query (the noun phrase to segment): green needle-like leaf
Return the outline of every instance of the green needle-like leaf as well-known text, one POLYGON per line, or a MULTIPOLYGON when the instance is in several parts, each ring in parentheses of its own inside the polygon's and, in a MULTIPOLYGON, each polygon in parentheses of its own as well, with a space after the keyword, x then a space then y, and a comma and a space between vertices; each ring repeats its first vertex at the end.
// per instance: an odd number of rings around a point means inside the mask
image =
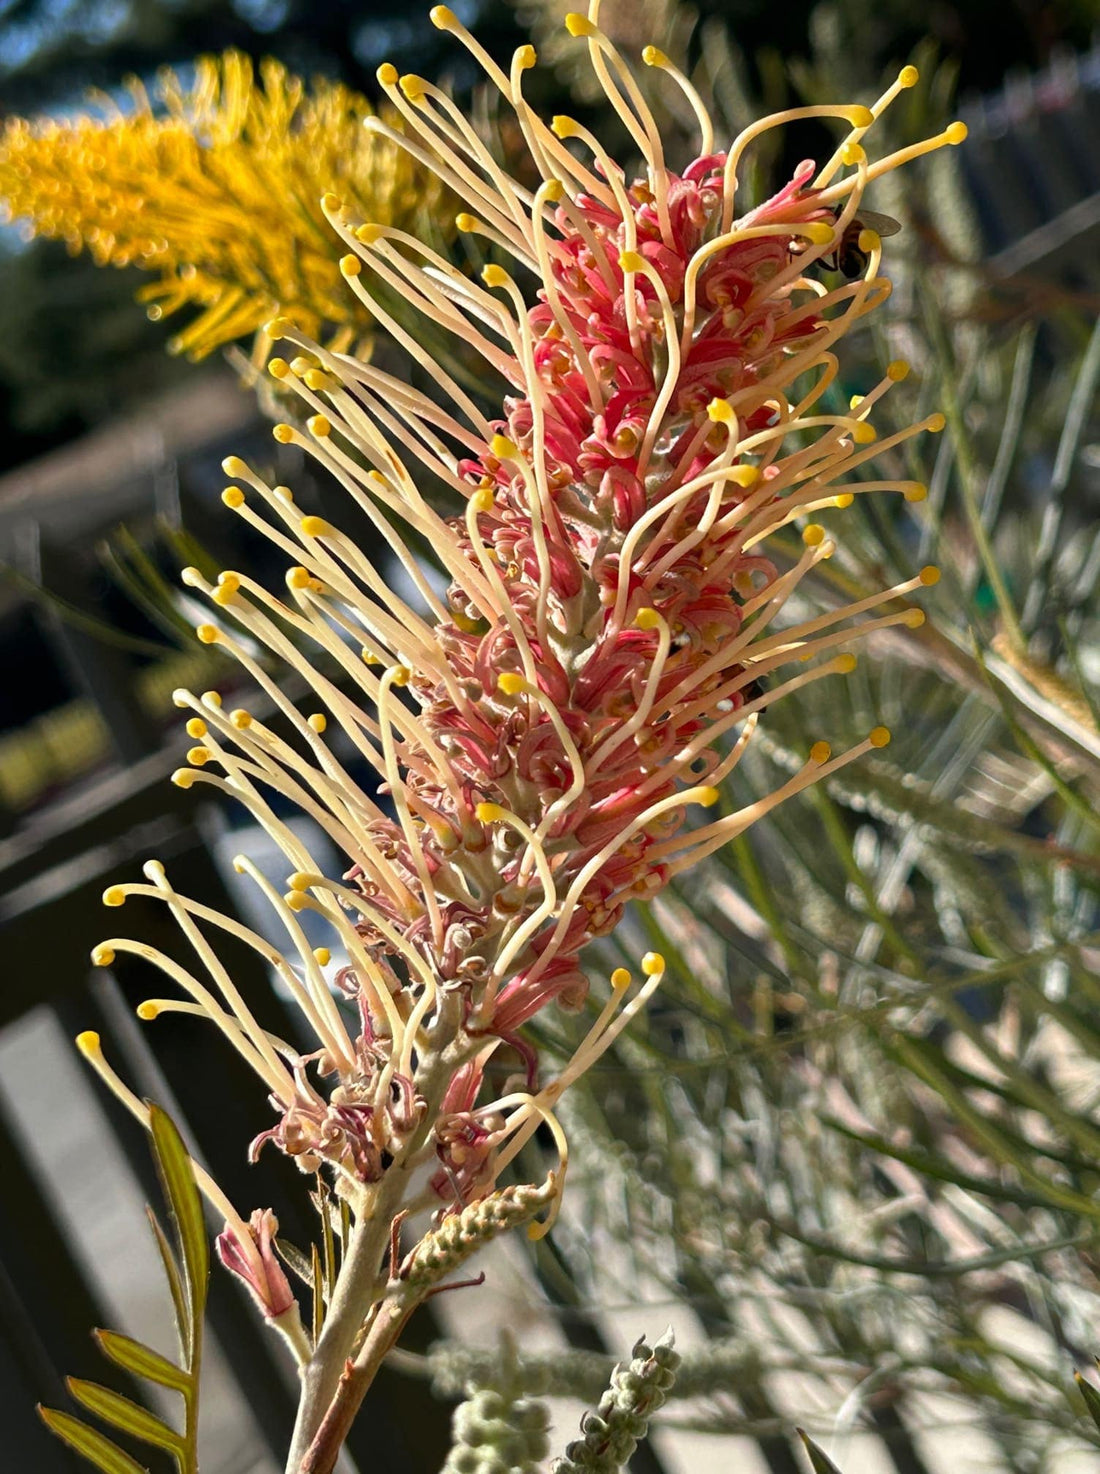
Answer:
POLYGON ((209 1253, 200 1197, 194 1179, 189 1155, 176 1127, 164 1111, 154 1105, 150 1109, 150 1126, 159 1173, 177 1230, 189 1295, 191 1315, 196 1324, 201 1320, 209 1270, 209 1253))
POLYGON ((181 1451, 183 1441, 180 1435, 159 1418, 128 1398, 96 1383, 74 1378, 67 1378, 68 1391, 78 1403, 112 1426, 142 1441, 164 1448, 176 1455, 181 1451))
POLYGON ((92 1334, 103 1354, 117 1365, 138 1376, 175 1391, 185 1392, 192 1382, 189 1374, 161 1354, 124 1334, 100 1328, 92 1334))
POLYGON ((808 1435, 800 1428, 796 1430, 807 1452, 814 1474, 841 1474, 840 1469, 808 1435))
POLYGON ((39 1406, 39 1415, 50 1430, 71 1448, 106 1474, 148 1474, 148 1470, 101 1433, 89 1427, 73 1416, 64 1412, 39 1406))

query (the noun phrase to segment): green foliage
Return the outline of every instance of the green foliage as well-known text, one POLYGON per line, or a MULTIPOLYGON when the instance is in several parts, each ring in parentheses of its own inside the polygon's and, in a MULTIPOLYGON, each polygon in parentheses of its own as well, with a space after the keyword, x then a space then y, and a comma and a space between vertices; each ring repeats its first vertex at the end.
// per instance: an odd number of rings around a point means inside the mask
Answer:
MULTIPOLYGON (((153 1154, 171 1217, 174 1248, 150 1209, 150 1219, 173 1299, 180 1345, 179 1365, 127 1336, 104 1329, 93 1333, 102 1352, 112 1362, 135 1376, 181 1395, 183 1431, 177 1430, 139 1404, 109 1388, 82 1379, 68 1378, 67 1387, 74 1400, 110 1427, 139 1441, 169 1452, 179 1474, 198 1474, 197 1427, 203 1320, 209 1270, 209 1252, 201 1204, 189 1156, 176 1127, 163 1111, 152 1105, 149 1124, 153 1154)), ((40 1407, 39 1412, 48 1429, 105 1474, 144 1474, 143 1466, 106 1436, 66 1412, 40 1407)))

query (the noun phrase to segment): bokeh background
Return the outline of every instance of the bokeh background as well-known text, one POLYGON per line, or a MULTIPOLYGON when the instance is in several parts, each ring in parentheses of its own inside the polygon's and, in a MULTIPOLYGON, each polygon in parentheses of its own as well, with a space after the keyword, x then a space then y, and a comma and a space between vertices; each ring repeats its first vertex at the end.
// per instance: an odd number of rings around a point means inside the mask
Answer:
MULTIPOLYGON (((874 380, 873 364, 904 354, 918 365, 910 407, 947 409, 950 434, 904 470, 931 485, 926 509, 861 513, 838 578, 871 587, 932 557, 945 564, 945 590, 926 638, 878 647, 850 707, 794 707, 760 761, 781 773, 807 727, 832 735, 881 710, 900 731, 896 758, 802 803, 654 914, 633 918, 623 945, 655 940, 676 960, 668 995, 647 1036, 605 1065, 571 1111, 579 1158, 576 1210, 532 1260, 514 1245, 497 1257, 483 1299, 450 1297, 411 1331, 411 1356, 380 1384, 351 1449, 363 1469, 436 1470, 444 1455, 450 1405, 477 1366, 447 1336, 491 1345, 500 1318, 513 1322, 555 1394, 589 1397, 612 1353, 672 1319, 695 1358, 694 1394, 631 1468, 796 1472, 795 1420, 828 1438, 846 1474, 937 1474, 962 1467, 1016 1472, 1096 1468, 1100 1451, 1069 1391, 1071 1372, 1100 1341, 1096 1286, 1097 864, 1096 582, 1100 452, 1094 405, 1100 296, 1100 12, 1093 0, 817 0, 774 5, 760 0, 604 0, 627 47, 655 40, 686 60, 730 133, 754 112, 832 96, 869 102, 901 63, 920 61, 923 83, 898 111, 895 140, 965 117, 970 139, 871 203, 903 222, 890 319, 849 372, 848 392, 874 380)), ((187 316, 156 323, 134 301, 139 271, 106 269, 12 223, 0 232, 0 917, 5 976, 0 998, 0 1465, 50 1474, 77 1466, 34 1420, 34 1400, 60 1401, 62 1372, 100 1376, 86 1328, 110 1322, 164 1344, 163 1296, 140 1205, 157 1194, 142 1135, 89 1085, 68 1041, 79 1028, 97 1026, 139 1090, 168 1104, 235 1199, 277 1203, 286 1236, 305 1243, 316 1227, 276 1162, 245 1169, 242 1145, 266 1124, 266 1105, 192 1020, 163 1025, 155 1056, 131 1015, 148 982, 87 961, 104 928, 99 892, 153 853, 172 863, 176 885, 220 905, 246 909, 228 861, 242 847, 264 862, 262 838, 216 804, 199 805, 167 783, 184 744, 170 693, 180 684, 236 697, 238 676, 188 637, 195 616, 177 587, 177 568, 208 556, 224 567, 264 557, 220 507, 224 454, 256 455, 318 511, 338 502, 292 451, 272 449, 268 413, 241 371, 250 343, 194 361, 167 348, 187 316)), ((0 0, 0 117, 74 114, 92 88, 121 99, 122 85, 230 48, 375 95, 379 62, 442 77, 494 127, 467 59, 408 4, 312 0, 0 0)), ((212 1474, 275 1470, 291 1417, 284 1375, 233 1288, 215 1278, 204 1468, 212 1474)), ((610 128, 565 44, 557 0, 462 0, 453 7, 497 57, 533 36, 547 65, 532 85, 546 111, 580 110, 610 128)), ((795 130, 758 162, 762 181, 822 143, 795 130)), ((568 1022, 545 1024, 544 1049, 565 1048, 568 1022)), ((239 959, 244 985, 264 995, 268 981, 239 959)), ((668 110, 668 134, 688 150, 683 118, 668 110)))

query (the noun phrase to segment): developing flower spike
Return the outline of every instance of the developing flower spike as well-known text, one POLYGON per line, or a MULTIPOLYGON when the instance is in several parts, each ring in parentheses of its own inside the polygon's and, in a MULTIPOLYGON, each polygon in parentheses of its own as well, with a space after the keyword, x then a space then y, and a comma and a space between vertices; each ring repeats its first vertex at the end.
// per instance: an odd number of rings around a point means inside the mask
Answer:
POLYGON ((642 1006, 665 971, 659 956, 641 959, 644 982, 629 1004, 630 975, 616 973, 608 1002, 558 1081, 544 1087, 521 1027, 548 1004, 580 1009, 588 991, 581 949, 616 925, 630 899, 648 897, 784 799, 889 741, 881 726, 834 757, 827 741, 808 741, 806 763, 782 787, 735 812, 718 813, 719 785, 740 761, 764 712, 790 691, 853 669, 852 643, 876 630, 924 618, 905 598, 937 579, 930 567, 883 592, 811 617, 785 615, 805 579, 836 547, 827 525, 806 518, 872 489, 915 495, 914 482, 856 479, 870 458, 944 422, 939 414, 880 441, 869 417, 906 370, 898 363, 845 414, 823 410, 841 339, 889 296, 878 237, 864 241, 865 275, 830 288, 809 273, 856 219, 867 183, 909 158, 960 139, 959 127, 871 163, 868 130, 915 73, 909 67, 874 105, 798 108, 755 123, 719 153, 703 119, 704 155, 673 173, 627 64, 602 35, 597 0, 567 22, 644 162, 633 183, 593 134, 569 118, 539 119, 522 94, 530 46, 504 72, 443 5, 431 17, 470 51, 515 114, 539 181, 532 189, 508 177, 451 98, 427 81, 382 66, 378 78, 406 131, 372 117, 367 123, 462 198, 458 228, 481 236, 497 257, 476 282, 396 226, 365 220, 333 194, 324 197, 350 292, 420 362, 437 396, 315 342, 284 318, 268 328, 289 346, 270 371, 302 399, 302 425, 277 424, 275 439, 300 446, 336 479, 379 534, 368 550, 231 456, 225 504, 287 556, 286 591, 276 594, 242 572, 212 584, 190 569, 185 580, 217 606, 197 636, 237 658, 275 713, 271 720, 177 692, 202 742, 176 780, 234 795, 270 833, 288 860, 285 893, 240 859, 290 940, 286 957, 252 930, 176 893, 159 866, 147 867, 150 884, 112 887, 109 905, 138 893, 166 904, 192 944, 205 978, 118 937, 103 946, 149 956, 247 1059, 269 1090, 278 1121, 265 1136, 310 1171, 324 1168, 359 1217, 398 1212, 397 1173, 434 1158, 429 1198, 456 1211, 484 1195, 541 1122, 549 1125, 565 1168, 566 1147, 551 1107, 642 1006), (845 137, 821 170, 806 161, 771 199, 745 210, 738 197, 738 164, 761 132, 805 116, 838 120, 845 137), (302 1054, 258 1028, 207 938, 212 930, 246 941, 282 976, 313 1042, 302 1054), (501 414, 493 419, 382 307, 378 283, 460 339, 509 385, 501 414), (342 857, 341 878, 324 875, 283 815, 288 803, 314 819, 342 857), (526 1061, 525 1087, 484 1102, 485 1066, 507 1044, 526 1061), (306 720, 252 652, 259 646, 300 674, 320 711, 306 720), (304 911, 323 919, 347 961, 330 979, 299 922, 304 911), (766 556, 766 538, 791 523, 802 525, 802 552, 786 567, 766 556), (440 596, 405 539, 433 548, 449 586, 440 596), (428 478, 451 489, 465 510, 448 519, 421 492, 428 478), (415 606, 393 594, 375 548, 415 586, 415 606), (378 787, 365 791, 343 765, 349 751, 376 771, 378 787))

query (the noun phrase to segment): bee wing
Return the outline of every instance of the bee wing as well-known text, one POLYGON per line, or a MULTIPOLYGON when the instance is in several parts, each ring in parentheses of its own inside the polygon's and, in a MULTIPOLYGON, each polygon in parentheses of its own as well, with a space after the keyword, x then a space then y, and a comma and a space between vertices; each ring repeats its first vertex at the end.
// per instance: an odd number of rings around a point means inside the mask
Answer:
POLYGON ((875 231, 882 238, 893 236, 902 230, 901 223, 886 215, 868 211, 860 210, 858 214, 859 224, 875 231))

